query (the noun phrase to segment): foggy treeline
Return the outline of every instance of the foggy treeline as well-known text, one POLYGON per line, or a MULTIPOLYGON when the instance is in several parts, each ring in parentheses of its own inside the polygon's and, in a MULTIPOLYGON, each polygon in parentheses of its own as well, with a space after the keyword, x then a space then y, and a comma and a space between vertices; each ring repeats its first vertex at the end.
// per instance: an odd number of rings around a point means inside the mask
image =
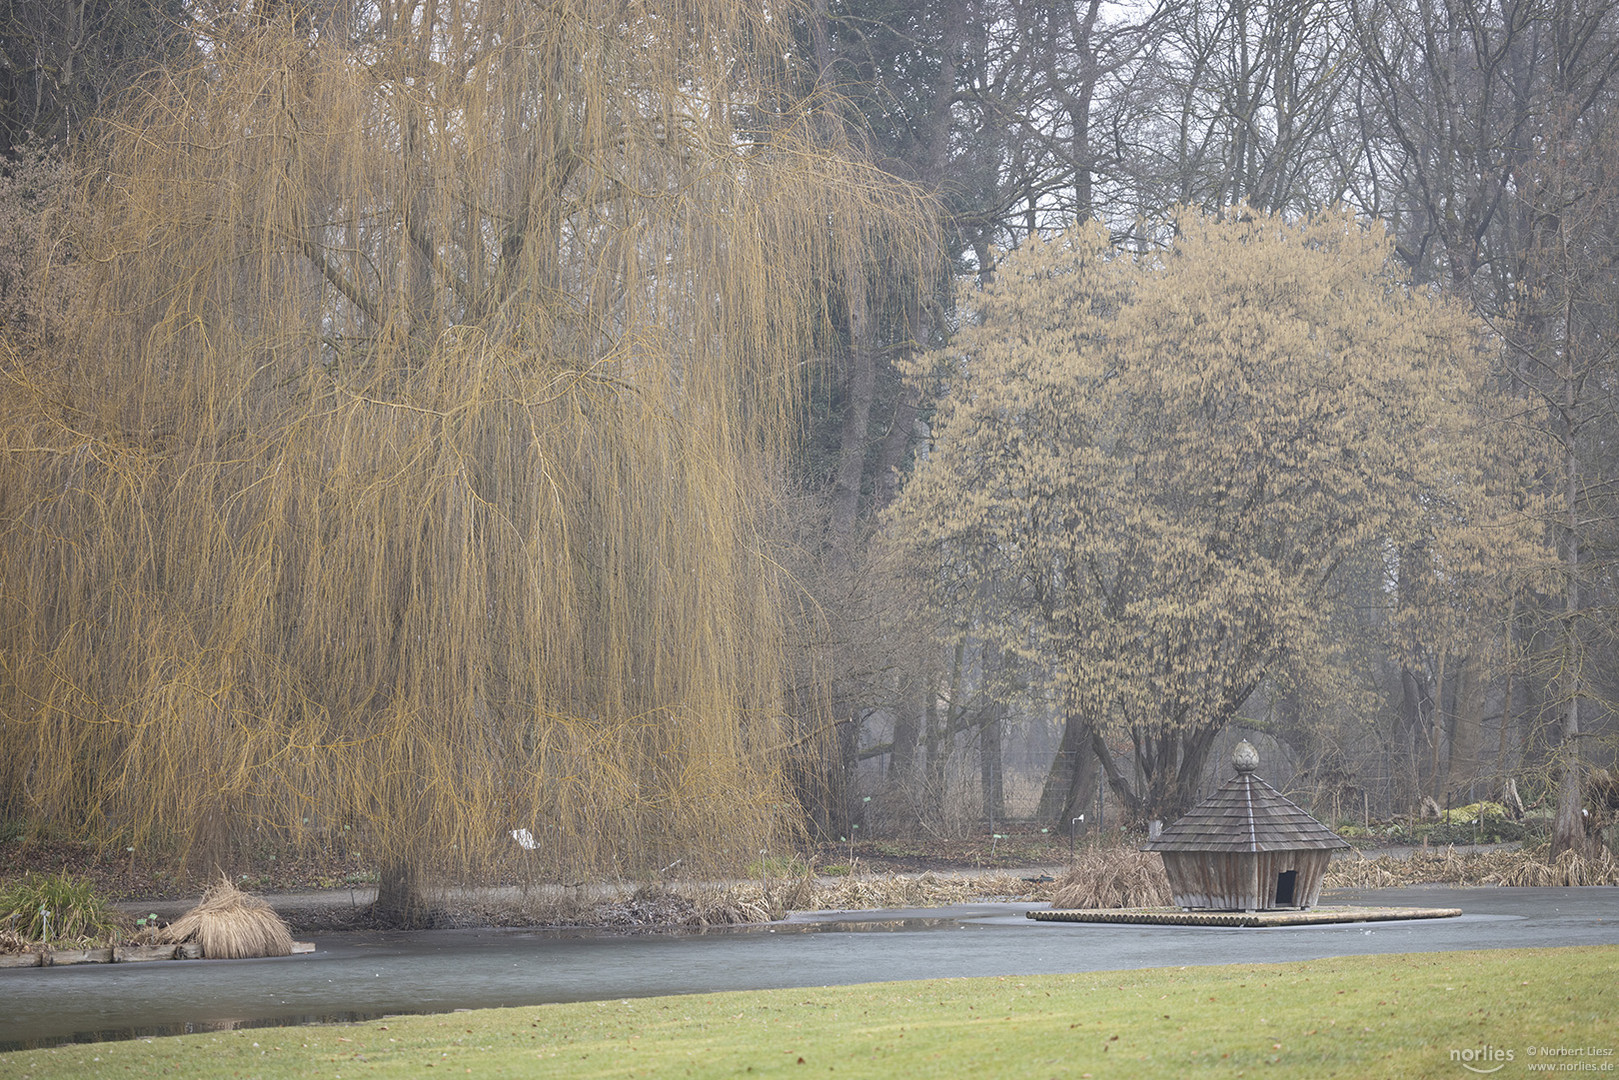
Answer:
MULTIPOLYGON (((762 11, 728 0, 636 4, 591 0, 108 0, 83 6, 28 0, 5 14, 0 315, 6 331, 0 613, 5 807, 101 834, 217 849, 243 830, 362 830, 403 867, 455 846, 463 869, 520 825, 545 838, 555 873, 644 870, 700 851, 720 866, 788 836, 966 831, 1021 817, 1065 829, 1099 803, 1114 821, 1174 815, 1215 781, 1239 732, 1261 744, 1266 774, 1322 816, 1381 819, 1490 798, 1556 811, 1555 846, 1586 844, 1588 787, 1614 761, 1616 485, 1619 481, 1619 4, 1609 0, 1061 3, 990 0, 819 0, 762 11), (926 527, 992 491, 911 486, 954 451, 949 428, 1011 310, 1089 342, 1128 326, 1155 373, 1191 363, 1170 327, 1198 289, 1254 312, 1268 301, 1234 270, 1264 235, 1284 245, 1254 265, 1334 284, 1316 327, 1351 342, 1336 357, 1408 358, 1398 377, 1357 373, 1317 410, 1360 409, 1348 456, 1390 431, 1375 513, 1323 514, 1247 485, 1256 538, 1330 528, 1337 540, 1287 618, 1265 622, 1266 589, 1251 589, 1242 670, 1155 654, 1140 634, 1109 630, 1136 667, 1102 677, 1056 606, 1028 621, 1073 565, 988 566, 1033 533, 969 549, 926 527), (1060 257, 1141 270, 1059 298, 1017 294, 1060 257), (1174 709, 1128 687, 1160 663, 1184 682, 1174 709)), ((1280 360, 1254 392, 1303 399, 1336 379, 1329 364, 1306 385, 1280 360)), ((1238 479, 1156 492, 1199 508, 1234 495, 1238 479)), ((1089 420, 1114 432, 1145 392, 1122 392, 1089 420)), ((1219 459, 1223 428, 1170 460, 1219 459)))
MULTIPOLYGON (((1396 603, 1391 574, 1342 575, 1332 590, 1343 609, 1331 670, 1271 670, 1234 716, 1268 748, 1266 767, 1324 816, 1381 817, 1502 796, 1509 778, 1528 803, 1558 808, 1561 842, 1573 843, 1580 761, 1611 764, 1613 469, 1617 228, 1615 70, 1619 65, 1619 14, 1612 3, 1447 3, 1442 0, 1354 0, 1350 3, 1035 3, 947 2, 831 6, 812 24, 817 71, 847 95, 846 119, 885 169, 939 194, 942 232, 957 276, 993 282, 1001 259, 1033 233, 1056 234, 1073 221, 1100 220, 1123 250, 1148 251, 1165 242, 1181 205, 1213 210, 1239 203, 1294 219, 1339 203, 1387 229, 1398 265, 1415 287, 1453 295, 1484 323, 1496 387, 1524 405, 1514 423, 1529 428, 1540 555, 1497 572, 1487 617, 1463 632, 1441 619, 1395 641, 1382 631, 1396 603)), ((983 631, 994 596, 958 602, 902 655, 885 623, 881 571, 849 584, 851 647, 843 664, 844 760, 886 816, 879 826, 939 815, 964 798, 975 822, 1028 813, 1066 827, 1104 785, 1127 810, 1174 811, 1140 804, 1144 767, 1178 768, 1182 758, 1153 762, 1152 726, 1068 714, 1049 688, 1060 657, 1014 657, 983 631), (1083 728, 1100 725, 1117 773, 1104 775, 1083 728), (1009 807, 1006 776, 1015 772, 1023 797, 1009 807)), ((958 323, 945 291, 914 313, 895 313, 878 349, 851 348, 812 423, 807 481, 830 489, 832 519, 873 520, 893 497, 897 441, 925 441, 937 382, 904 380, 902 359, 911 342, 940 347, 958 323), (859 498, 846 478, 862 462, 859 498)), ((1214 754, 1200 777, 1205 790, 1222 764, 1214 754)))

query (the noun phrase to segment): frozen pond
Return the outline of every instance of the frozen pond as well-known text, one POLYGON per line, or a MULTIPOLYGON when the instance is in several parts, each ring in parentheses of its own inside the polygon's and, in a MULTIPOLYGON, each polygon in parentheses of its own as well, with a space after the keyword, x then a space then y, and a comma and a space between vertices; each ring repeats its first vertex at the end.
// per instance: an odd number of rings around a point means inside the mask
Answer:
POLYGON ((1619 944, 1619 889, 1419 888, 1330 893, 1322 902, 1461 908, 1466 914, 1455 919, 1255 929, 1036 923, 1023 917, 1032 904, 983 903, 943 908, 808 914, 769 926, 685 936, 567 931, 479 930, 313 935, 314 955, 248 961, 181 961, 0 971, 0 1050, 79 1039, 145 1036, 250 1024, 356 1019, 381 1015, 697 992, 827 985, 924 978, 1066 973, 1146 967, 1301 960, 1355 954, 1566 945, 1619 944))

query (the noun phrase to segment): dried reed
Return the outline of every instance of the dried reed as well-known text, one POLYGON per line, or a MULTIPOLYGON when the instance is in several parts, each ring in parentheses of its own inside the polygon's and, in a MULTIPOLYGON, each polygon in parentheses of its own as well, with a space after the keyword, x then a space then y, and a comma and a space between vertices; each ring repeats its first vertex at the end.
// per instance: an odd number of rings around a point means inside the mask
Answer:
POLYGON ((1619 886, 1619 861, 1607 847, 1598 847, 1592 855, 1585 855, 1575 850, 1565 850, 1552 860, 1546 858, 1548 848, 1542 847, 1523 853, 1523 857, 1504 870, 1492 874, 1484 883, 1508 886, 1619 886))
POLYGON ((1172 897, 1161 857, 1154 853, 1138 851, 1127 847, 1101 847, 1081 851, 1072 865, 1058 880, 1052 889, 1052 907, 1063 909, 1096 909, 1154 907, 1169 905, 1172 897))
POLYGON ((828 884, 818 885, 814 891, 812 910, 831 910, 907 907, 933 907, 983 900, 1021 900, 1042 899, 1049 894, 1049 884, 1029 882, 1009 874, 994 873, 970 877, 958 877, 926 873, 916 876, 905 875, 839 878, 828 884))
POLYGON ((531 898, 514 907, 496 905, 478 908, 472 917, 484 925, 565 925, 680 928, 693 930, 780 920, 793 911, 842 910, 911 907, 935 907, 975 901, 1037 901, 1050 897, 1050 882, 1032 882, 1002 873, 967 877, 926 873, 914 876, 896 875, 843 877, 827 882, 807 874, 770 884, 768 889, 755 881, 720 887, 679 883, 641 887, 606 900, 567 897, 531 898))
POLYGON ((782 917, 783 912, 765 896, 757 884, 744 884, 725 888, 685 888, 680 886, 644 885, 616 899, 596 903, 567 921, 592 926, 701 930, 716 927, 767 922, 782 917))
POLYGON ((160 942, 178 944, 193 941, 200 943, 204 957, 214 959, 285 956, 291 953, 292 939, 287 926, 265 901, 241 892, 228 878, 223 878, 206 891, 198 905, 164 928, 157 937, 160 942))
POLYGON ((1457 853, 1454 848, 1412 853, 1409 857, 1397 858, 1385 855, 1369 858, 1359 854, 1331 862, 1323 884, 1330 888, 1384 888, 1423 884, 1450 884, 1462 886, 1560 886, 1619 885, 1619 862, 1605 847, 1588 856, 1572 850, 1561 853, 1556 860, 1547 862, 1548 846, 1542 845, 1532 849, 1476 853, 1457 853))

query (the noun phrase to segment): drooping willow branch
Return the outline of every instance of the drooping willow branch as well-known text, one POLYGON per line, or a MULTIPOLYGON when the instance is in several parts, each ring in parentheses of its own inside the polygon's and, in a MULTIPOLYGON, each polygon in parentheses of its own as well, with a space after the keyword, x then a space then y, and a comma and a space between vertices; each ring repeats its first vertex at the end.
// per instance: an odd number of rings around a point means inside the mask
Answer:
POLYGON ((762 534, 769 485, 790 442, 804 355, 828 333, 832 271, 865 250, 920 262, 931 256, 926 202, 821 145, 780 76, 787 19, 732 0, 682 5, 712 47, 694 51, 664 12, 597 0, 438 2, 373 5, 362 51, 262 21, 220 37, 195 70, 164 72, 111 124, 68 214, 85 293, 68 347, 30 366, 32 388, 0 385, 0 446, 48 450, 0 455, 0 775, 37 815, 92 835, 205 847, 262 834, 297 843, 345 836, 373 855, 473 871, 497 866, 519 825, 540 839, 549 873, 638 873, 676 860, 697 872, 744 859, 795 820, 785 760, 820 728, 788 716, 784 584, 762 534), (74 433, 40 415, 47 398, 79 428, 74 433))

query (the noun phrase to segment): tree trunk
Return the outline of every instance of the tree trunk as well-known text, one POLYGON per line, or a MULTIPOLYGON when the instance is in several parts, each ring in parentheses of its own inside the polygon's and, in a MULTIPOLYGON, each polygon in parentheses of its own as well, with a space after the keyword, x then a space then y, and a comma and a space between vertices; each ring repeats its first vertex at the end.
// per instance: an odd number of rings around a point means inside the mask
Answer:
POLYGON ((232 866, 230 836, 230 814, 222 799, 214 799, 192 824, 191 832, 183 859, 186 872, 192 876, 215 880, 222 874, 228 874, 232 866))
MULTIPOLYGON (((844 378, 843 416, 831 498, 831 531, 837 557, 846 558, 848 541, 858 516, 860 496, 868 453, 868 431, 875 390, 876 362, 863 251, 845 249, 839 253, 838 282, 842 287, 847 311, 848 354, 844 378)), ((827 0, 814 0, 809 21, 819 85, 828 90, 837 82, 829 32, 831 18, 827 0)), ((845 119, 829 97, 820 118, 827 137, 835 146, 846 142, 845 119)))
POLYGON ((1551 855, 1553 860, 1565 850, 1582 850, 1585 841, 1584 824, 1582 817, 1582 780, 1580 738, 1581 663, 1582 659, 1578 631, 1580 604, 1579 480, 1574 428, 1575 374, 1571 343, 1565 342, 1564 402, 1565 438, 1565 502, 1567 537, 1567 591, 1564 630, 1564 671, 1568 675, 1562 732, 1558 753, 1560 776, 1556 815, 1552 830, 1551 855))
POLYGON ((1005 706, 997 702, 988 706, 986 718, 980 730, 980 775, 982 804, 992 830, 1004 819, 1003 728, 1005 706))
POLYGON ((858 786, 859 745, 863 726, 863 717, 857 713, 837 727, 837 762, 838 790, 834 793, 833 806, 839 819, 837 823, 839 835, 855 839, 856 827, 862 824, 864 804, 855 799, 858 786))
POLYGON ((930 822, 935 819, 938 808, 938 794, 934 787, 935 771, 942 772, 936 763, 940 753, 940 733, 942 726, 938 708, 940 696, 936 675, 930 675, 922 717, 923 721, 922 737, 924 757, 922 774, 917 785, 916 809, 919 819, 930 822))
POLYGON ((860 498, 869 447, 868 435, 875 390, 876 366, 869 316, 865 272, 856 255, 851 254, 845 261, 841 277, 848 309, 849 354, 839 449, 833 486, 831 526, 833 535, 843 546, 851 535, 859 513, 860 498))
MULTIPOLYGON (((1560 772, 1556 813, 1552 834, 1551 859, 1567 850, 1581 851, 1585 842, 1584 822, 1582 812, 1583 782, 1579 741, 1580 731, 1579 698, 1576 692, 1570 695, 1565 708, 1561 742, 1558 749, 1558 764, 1560 772)), ((1577 676, 1571 676, 1571 681, 1577 683, 1577 676)))
POLYGON ((1036 813, 1037 820, 1067 828, 1072 817, 1082 812, 1094 796, 1097 782, 1096 757, 1091 745, 1095 734, 1089 722, 1075 710, 1069 710, 1065 716, 1063 734, 1046 779, 1036 813))
POLYGON ((402 858, 386 863, 381 870, 377 897, 372 907, 372 913, 377 922, 387 926, 403 929, 422 929, 432 927, 436 921, 436 914, 421 894, 418 868, 414 860, 402 858))
POLYGON ((895 716, 891 754, 886 779, 891 788, 903 788, 912 783, 915 777, 915 762, 920 740, 920 703, 916 701, 914 693, 907 693, 903 698, 895 716))
POLYGON ((1503 690, 1500 722, 1495 767, 1497 787, 1504 793, 1508 778, 1509 733, 1516 713, 1515 707, 1517 655, 1515 649, 1518 611, 1518 601, 1513 599, 1507 626, 1507 660, 1505 686, 1503 690))
MULTIPOLYGON (((894 414, 889 420, 889 430, 882 438, 882 444, 877 455, 875 486, 871 507, 876 514, 892 502, 900 487, 900 471, 910 455, 911 439, 915 438, 916 417, 921 410, 921 385, 906 378, 895 391, 894 414)), ((928 346, 931 329, 924 327, 920 304, 914 300, 908 303, 912 352, 928 346)))
POLYGON ((1108 785, 1126 813, 1131 816, 1138 815, 1143 805, 1138 786, 1132 784, 1131 779, 1123 775, 1111 753, 1101 732, 1090 726, 1087 735, 1092 752, 1092 759, 1099 764, 1108 785))
POLYGON ((938 694, 930 694, 930 708, 928 712, 925 812, 939 817, 945 808, 948 782, 947 764, 954 747, 956 733, 961 729, 965 712, 964 680, 966 663, 966 640, 964 636, 957 641, 953 650, 949 686, 946 697, 944 714, 941 719, 936 705, 938 694))
POLYGON ((1444 777, 1441 769, 1441 751, 1445 733, 1446 670, 1449 654, 1442 650, 1437 678, 1435 682, 1436 700, 1429 714, 1429 721, 1426 730, 1429 741, 1429 766, 1428 770, 1429 794, 1437 803, 1446 795, 1443 788, 1444 777))
POLYGON ((1423 792, 1420 749, 1424 744, 1429 727, 1429 716, 1432 711, 1432 696, 1428 690, 1426 677, 1418 673, 1407 664, 1401 667, 1401 685, 1402 689, 1399 714, 1401 729, 1397 740, 1404 751, 1408 785, 1403 797, 1414 805, 1423 792))
POLYGON ((1133 780, 1120 770, 1100 733, 1093 730, 1089 740, 1110 788, 1125 809, 1140 819, 1157 819, 1172 823, 1194 805, 1200 780, 1216 737, 1229 721, 1229 717, 1183 730, 1170 731, 1155 735, 1149 729, 1134 730, 1136 776, 1133 780))
POLYGON ((1465 785, 1468 793, 1467 801, 1472 802, 1472 786, 1479 773, 1488 677, 1477 657, 1469 656, 1460 663, 1456 676, 1455 707, 1451 717, 1450 753, 1447 761, 1445 787, 1460 793, 1465 785))
POLYGON ((1151 781, 1147 787, 1144 816, 1170 823, 1182 816, 1196 804, 1198 788, 1215 736, 1224 727, 1223 723, 1167 732, 1152 742, 1146 759, 1150 767, 1151 781))

